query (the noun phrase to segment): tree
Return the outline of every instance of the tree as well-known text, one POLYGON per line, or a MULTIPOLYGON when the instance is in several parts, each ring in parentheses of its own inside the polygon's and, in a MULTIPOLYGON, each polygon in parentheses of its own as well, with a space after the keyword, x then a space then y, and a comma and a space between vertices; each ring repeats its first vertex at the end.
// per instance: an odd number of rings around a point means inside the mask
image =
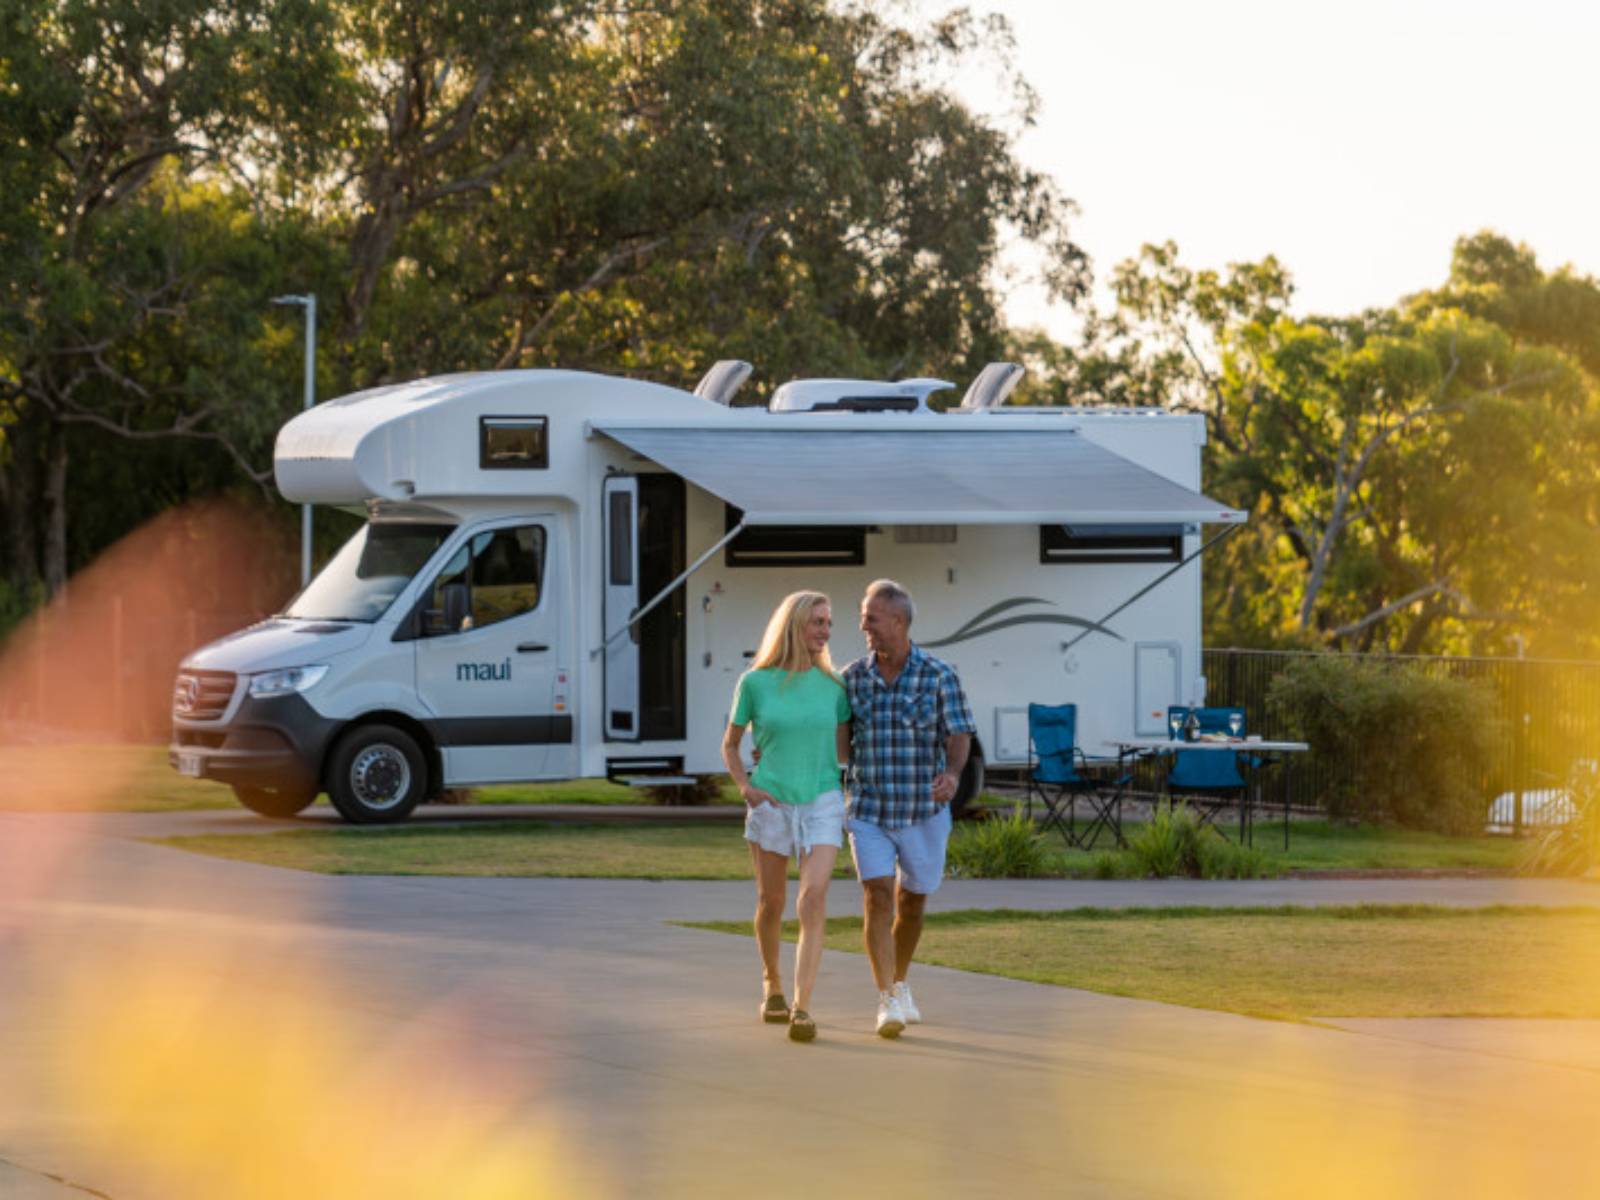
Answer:
MULTIPOLYGON (((1529 314, 1546 311, 1528 293, 1553 286, 1530 259, 1511 247, 1467 239, 1457 251, 1459 273, 1446 291, 1344 319, 1292 317, 1289 277, 1274 259, 1211 273, 1184 268, 1171 244, 1151 248, 1116 272, 1118 311, 1090 330, 1097 337, 1067 365, 1075 378, 1100 380, 1140 399, 1205 414, 1208 490, 1254 512, 1252 527, 1213 552, 1207 568, 1209 621, 1212 639, 1372 648, 1503 652, 1512 639, 1564 654, 1593 643, 1595 629, 1562 618, 1589 582, 1600 530, 1595 507, 1596 386, 1583 367, 1582 322, 1557 320, 1541 345, 1529 314)), ((1580 309, 1596 285, 1564 277, 1553 287, 1580 309)))
MULTIPOLYGON (((1082 296, 1087 263, 1068 235, 1069 201, 1014 159, 1015 126, 1000 128, 965 110, 944 88, 955 64, 1007 54, 1007 26, 958 13, 919 32, 820 0, 703 0, 630 8, 549 0, 372 6, 332 0, 0 0, 0 380, 0 494, 7 530, 3 567, 12 597, 61 588, 69 569, 157 506, 213 490, 266 485, 272 430, 298 406, 298 329, 265 304, 277 291, 314 292, 325 299, 319 395, 450 370, 545 364, 629 372, 687 384, 717 357, 748 356, 771 383, 802 373, 972 372, 1005 345, 992 266, 1010 231, 1045 248, 1060 295, 1082 296)), ((1020 123, 1029 120, 1031 93, 1011 75, 1020 123)))
POLYGON ((202 365, 186 357, 166 372, 146 369, 188 313, 198 291, 220 298, 210 274, 222 264, 207 257, 221 239, 237 244, 244 233, 220 196, 183 196, 181 185, 205 172, 222 178, 241 159, 262 170, 275 154, 292 161, 313 128, 317 79, 324 64, 325 17, 309 0, 174 0, 155 7, 118 0, 7 0, 0 12, 0 173, 6 217, 0 224, 0 289, 7 315, 0 327, 0 425, 5 435, 0 484, 7 525, 4 571, 14 591, 30 591, 38 579, 53 593, 67 578, 69 429, 84 425, 131 440, 163 436, 211 440, 246 462, 231 438, 224 408, 244 411, 236 394, 205 388, 202 365))

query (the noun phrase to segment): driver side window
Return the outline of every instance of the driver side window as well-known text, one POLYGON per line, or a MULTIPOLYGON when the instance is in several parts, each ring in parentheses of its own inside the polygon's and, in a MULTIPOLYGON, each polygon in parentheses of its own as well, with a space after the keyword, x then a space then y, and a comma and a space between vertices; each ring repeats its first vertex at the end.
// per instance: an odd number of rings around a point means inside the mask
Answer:
POLYGON ((484 532, 476 535, 451 558, 432 584, 425 614, 425 634, 439 636, 487 626, 534 610, 538 606, 542 586, 545 539, 543 526, 529 525, 484 532))

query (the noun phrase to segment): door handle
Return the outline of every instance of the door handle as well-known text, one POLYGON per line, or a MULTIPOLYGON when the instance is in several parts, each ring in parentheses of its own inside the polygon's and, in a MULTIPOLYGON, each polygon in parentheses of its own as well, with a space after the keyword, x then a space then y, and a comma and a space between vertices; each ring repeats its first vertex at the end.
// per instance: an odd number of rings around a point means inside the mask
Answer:
POLYGON ((532 653, 548 651, 549 646, 541 643, 528 642, 519 644, 516 649, 520 653, 532 653))

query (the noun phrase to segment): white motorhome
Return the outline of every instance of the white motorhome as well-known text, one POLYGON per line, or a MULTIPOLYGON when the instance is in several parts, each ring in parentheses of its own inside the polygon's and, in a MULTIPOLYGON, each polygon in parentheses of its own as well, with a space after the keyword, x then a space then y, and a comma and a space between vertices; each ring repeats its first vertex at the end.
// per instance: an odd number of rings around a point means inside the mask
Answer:
POLYGON ((918 604, 913 638, 959 669, 980 730, 962 799, 981 784, 983 765, 1026 762, 1028 702, 1077 703, 1081 746, 1134 733, 1163 733, 1167 705, 1201 697, 1201 526, 1241 522, 1243 514, 1198 494, 1202 419, 1158 410, 1003 408, 1019 369, 996 363, 949 412, 926 405, 943 381, 805 380, 779 387, 766 408, 727 406, 749 367, 720 363, 694 394, 646 382, 552 369, 463 374, 374 389, 327 402, 289 421, 276 440, 276 482, 288 501, 367 508, 368 522, 280 615, 197 650, 179 668, 170 759, 178 772, 230 782, 245 805, 267 816, 292 815, 325 789, 343 817, 356 822, 396 821, 443 788, 588 776, 668 784, 721 769, 719 748, 733 690, 778 599, 802 587, 830 593, 840 622, 833 649, 841 664, 863 651, 851 619, 867 582, 889 576, 909 588, 918 604))

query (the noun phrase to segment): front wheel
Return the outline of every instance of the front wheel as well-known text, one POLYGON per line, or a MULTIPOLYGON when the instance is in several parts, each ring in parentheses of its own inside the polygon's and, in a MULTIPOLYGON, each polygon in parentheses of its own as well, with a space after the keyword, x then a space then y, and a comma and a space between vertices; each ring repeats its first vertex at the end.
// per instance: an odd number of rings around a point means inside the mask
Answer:
POLYGON ((236 797, 242 805, 261 816, 279 819, 293 817, 310 805, 317 795, 316 788, 276 787, 259 787, 236 785, 233 789, 236 797))
POLYGON ((331 802, 344 819, 354 824, 379 824, 403 821, 422 799, 428 783, 425 759, 415 740, 401 729, 379 724, 361 727, 344 736, 337 744, 329 762, 327 783, 331 802))
POLYGON ((981 795, 985 780, 985 767, 982 755, 974 745, 961 776, 957 791, 950 804, 952 819, 961 819, 965 814, 969 805, 981 795))

